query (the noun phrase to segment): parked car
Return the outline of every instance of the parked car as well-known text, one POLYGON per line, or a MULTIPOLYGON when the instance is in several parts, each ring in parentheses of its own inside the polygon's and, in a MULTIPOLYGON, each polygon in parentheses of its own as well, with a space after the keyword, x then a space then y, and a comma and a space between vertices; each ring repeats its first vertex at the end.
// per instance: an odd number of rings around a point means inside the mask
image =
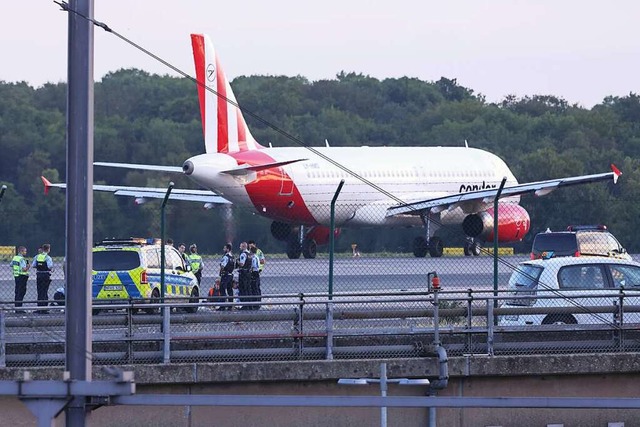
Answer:
POLYGON ((630 256, 625 249, 620 243, 607 229, 605 225, 597 225, 589 226, 569 226, 566 231, 558 231, 554 232, 550 230, 537 234, 534 239, 531 252, 531 259, 570 256, 607 256, 631 260, 630 256))
MULTIPOLYGON (((620 290, 623 286, 625 293, 625 305, 640 305, 640 263, 611 257, 593 257, 564 257, 526 261, 519 263, 509 279, 508 287, 510 299, 503 300, 502 307, 558 307, 566 309, 547 314, 512 314, 499 317, 499 324, 505 325, 575 324, 580 323, 610 323, 614 321, 614 313, 597 313, 584 309, 588 307, 612 307, 619 302, 620 290)), ((640 313, 629 312, 624 314, 623 322, 628 323, 640 323, 640 313)))

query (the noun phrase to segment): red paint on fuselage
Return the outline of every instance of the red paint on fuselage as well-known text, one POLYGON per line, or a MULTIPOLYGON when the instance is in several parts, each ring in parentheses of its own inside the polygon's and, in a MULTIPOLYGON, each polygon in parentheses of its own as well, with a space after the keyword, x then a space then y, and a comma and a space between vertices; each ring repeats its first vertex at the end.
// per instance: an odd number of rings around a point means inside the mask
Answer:
MULTIPOLYGON (((299 190, 289 175, 281 167, 257 171, 257 179, 245 186, 246 192, 258 213, 278 221, 306 225, 317 225, 316 221, 306 205, 299 190)), ((276 161, 260 149, 227 154, 236 160, 239 165, 247 164, 254 165, 272 163, 276 161)))

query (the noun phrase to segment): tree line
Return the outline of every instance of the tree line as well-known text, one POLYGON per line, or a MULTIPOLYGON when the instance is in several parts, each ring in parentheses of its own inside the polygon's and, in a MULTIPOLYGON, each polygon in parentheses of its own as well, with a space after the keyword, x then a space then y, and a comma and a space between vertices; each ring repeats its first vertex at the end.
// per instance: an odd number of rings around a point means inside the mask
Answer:
MULTIPOLYGON (((298 144, 321 147, 327 141, 333 146, 459 146, 465 144, 490 151, 504 159, 521 182, 608 171, 612 162, 624 172, 617 185, 593 184, 561 190, 541 198, 524 197, 522 203, 531 214, 532 230, 519 248, 526 251, 535 232, 548 228, 561 229, 570 224, 605 223, 630 251, 640 251, 639 208, 636 195, 640 192, 640 98, 635 92, 623 97, 609 96, 589 110, 552 95, 506 96, 501 102, 489 103, 483 96, 444 77, 434 83, 407 77, 380 80, 363 74, 341 72, 335 79, 312 81, 300 76, 245 76, 234 79, 232 85, 254 137, 264 145, 283 146, 298 144)), ((65 181, 66 166, 66 83, 49 83, 35 89, 24 82, 0 82, 0 182, 9 187, 0 204, 0 245, 37 245, 50 241, 53 253, 62 255, 65 238, 65 193, 53 190, 45 197, 39 176, 45 175, 52 181, 65 181)), ((109 74, 95 84, 94 160, 178 166, 189 157, 204 151, 196 86, 190 79, 156 75, 135 69, 124 69, 109 74)), ((208 211, 193 203, 175 202, 168 207, 168 231, 178 241, 197 242, 201 252, 217 252, 222 242, 230 238, 256 240, 269 252, 283 250, 269 233, 269 221, 243 210, 218 208, 208 211)), ((94 193, 94 241, 110 236, 157 235, 159 231, 159 205, 156 201, 135 207, 130 199, 94 193)), ((413 232, 393 230, 344 230, 337 249, 348 251, 353 240, 365 251, 410 251, 413 232)), ((165 187, 170 180, 179 186, 194 188, 187 178, 144 172, 95 168, 96 183, 165 187)), ((460 229, 444 229, 445 239, 455 244, 463 241, 460 229)))

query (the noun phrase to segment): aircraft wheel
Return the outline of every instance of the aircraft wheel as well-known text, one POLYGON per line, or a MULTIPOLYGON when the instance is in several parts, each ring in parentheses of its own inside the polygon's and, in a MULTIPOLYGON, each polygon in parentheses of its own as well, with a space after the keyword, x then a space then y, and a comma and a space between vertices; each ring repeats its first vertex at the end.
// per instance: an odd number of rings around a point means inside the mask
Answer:
POLYGON ((430 256, 434 258, 442 257, 444 250, 444 245, 442 239, 436 236, 431 237, 429 240, 428 248, 430 256))
POLYGON ((471 254, 471 248, 472 244, 468 242, 466 242, 463 249, 465 257, 466 256, 470 256, 471 254))
POLYGON ((288 240, 287 245, 287 255, 289 259, 299 259, 302 252, 302 249, 300 244, 295 236, 293 236, 288 240))
POLYGON ((470 245, 470 252, 475 256, 479 256, 481 253, 481 247, 477 242, 476 244, 475 242, 470 245))
POLYGON ((415 257, 422 258, 426 256, 428 250, 428 246, 426 238, 422 236, 419 236, 414 239, 413 244, 413 252, 415 257))
POLYGON ((315 240, 313 239, 304 239, 302 245, 302 253, 305 259, 311 259, 316 258, 317 250, 317 244, 315 240))

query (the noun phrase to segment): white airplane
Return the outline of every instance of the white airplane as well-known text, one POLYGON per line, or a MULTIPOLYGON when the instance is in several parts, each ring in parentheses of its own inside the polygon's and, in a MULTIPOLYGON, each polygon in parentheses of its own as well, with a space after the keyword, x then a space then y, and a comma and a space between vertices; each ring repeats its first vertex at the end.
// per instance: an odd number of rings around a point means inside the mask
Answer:
MULTIPOLYGON (((262 216, 272 219, 271 232, 275 238, 286 241, 288 258, 315 258, 318 244, 328 243, 330 232, 330 203, 341 180, 344 184, 335 205, 335 227, 425 226, 425 233, 413 241, 414 256, 440 257, 443 252, 443 241, 433 233, 442 224, 460 224, 468 239, 464 254, 479 254, 482 241, 493 241, 494 201, 502 180, 507 179, 498 203, 498 239, 502 243, 522 240, 530 228, 529 213, 518 204, 522 194, 545 195, 560 187, 611 180, 615 183, 621 173, 613 164, 611 172, 519 184, 504 161, 488 151, 465 147, 355 147, 263 147, 252 137, 212 44, 207 35, 191 34, 206 153, 189 158, 182 167, 96 162, 100 166, 183 173, 206 190, 173 190, 170 198, 203 202, 207 208, 219 203, 227 203, 250 208, 262 216)), ((140 204, 150 198, 164 198, 166 188, 143 188, 95 185, 93 189, 133 197, 140 204)), ((66 184, 51 184, 43 178, 46 187, 61 187, 66 184)))

